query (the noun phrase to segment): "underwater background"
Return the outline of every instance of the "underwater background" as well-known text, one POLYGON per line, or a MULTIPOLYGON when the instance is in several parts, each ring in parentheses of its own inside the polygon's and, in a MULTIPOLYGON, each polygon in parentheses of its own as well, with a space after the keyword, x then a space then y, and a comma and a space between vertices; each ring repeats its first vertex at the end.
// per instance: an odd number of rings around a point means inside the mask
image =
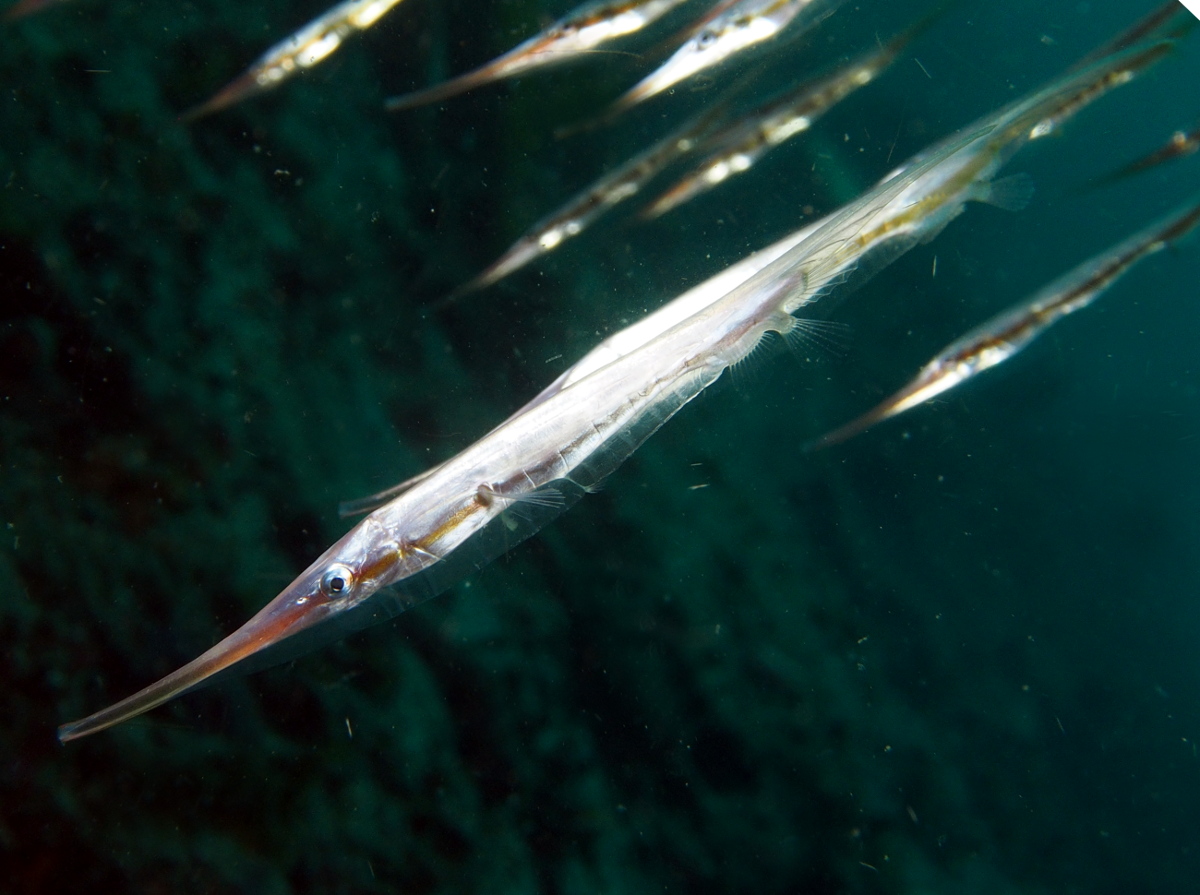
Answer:
MULTIPOLYGON (((974 205, 937 239, 814 312, 851 327, 847 348, 760 352, 681 411, 594 493, 543 531, 432 602, 299 660, 202 690, 109 731, 60 747, 54 729, 157 680, 242 623, 349 527, 336 503, 381 489, 461 450, 513 411, 602 338, 730 263, 857 195, 904 158, 1049 79, 1154 7, 1154 2, 956 2, 889 72, 740 179, 649 225, 621 211, 495 287, 444 307, 438 301, 498 256, 531 222, 664 133, 745 69, 736 64, 589 134, 555 140, 554 128, 593 115, 652 67, 645 58, 686 16, 614 53, 400 114, 383 113, 383 98, 460 73, 506 50, 572 5, 515 0, 409 0, 313 71, 264 96, 185 126, 176 119, 329 3, 73 0, 0 30, 0 890, 176 892, 924 893, 1192 893, 1200 866, 1200 677, 1195 648, 1200 636, 1200 241, 1158 255, 1001 370, 834 449, 805 454, 803 444, 892 393, 947 341, 1200 192, 1200 155, 1098 189, 1088 182, 1151 150, 1200 115, 1200 36, 1015 159, 1039 189, 1024 212, 974 205)), ((848 3, 806 39, 775 48, 760 93, 868 47, 921 17, 927 2, 848 3)))

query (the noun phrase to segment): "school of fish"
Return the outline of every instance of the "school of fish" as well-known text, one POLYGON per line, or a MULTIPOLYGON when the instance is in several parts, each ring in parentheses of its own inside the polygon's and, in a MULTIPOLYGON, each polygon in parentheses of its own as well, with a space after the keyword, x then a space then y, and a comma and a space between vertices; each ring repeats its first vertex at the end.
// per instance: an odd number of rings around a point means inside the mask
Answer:
MULTIPOLYGON (((529 535, 594 488, 678 410, 752 352, 769 333, 792 339, 808 329, 801 311, 851 279, 865 277, 938 234, 975 201, 1018 212, 1030 199, 1033 185, 1025 175, 999 175, 1024 145, 1059 131, 1084 108, 1131 81, 1179 47, 1195 21, 1179 3, 1171 0, 1041 88, 983 117, 921 151, 850 202, 736 263, 599 343, 509 418, 455 456, 383 492, 342 505, 343 515, 367 514, 249 621, 195 660, 119 702, 58 729, 62 743, 89 735, 144 713, 213 679, 270 659, 281 648, 327 640, 395 615, 440 592, 529 535)), ((706 109, 533 225, 496 261, 446 299, 485 289, 584 231, 597 217, 640 194, 664 170, 696 154, 702 160, 641 210, 642 218, 658 217, 747 170, 771 149, 811 128, 818 118, 845 97, 878 79, 944 9, 933 9, 928 18, 736 117, 737 80, 706 109)), ((943 349, 895 394, 807 447, 824 449, 909 410, 1014 356, 1049 327, 1089 305, 1143 259, 1183 239, 1200 224, 1200 197, 1193 197, 1174 212, 1070 270, 1044 289, 984 322, 943 349)), ((638 104, 666 101, 673 88, 732 59, 808 33, 840 9, 842 0, 723 0, 710 4, 678 37, 670 57, 583 127, 604 127, 638 104)), ((593 51, 687 10, 688 0, 597 0, 573 11, 490 63, 443 82, 387 101, 392 113, 444 100, 497 81, 586 58, 593 51)), ((271 89, 329 57, 353 33, 370 27, 399 4, 399 0, 346 0, 271 48, 238 78, 181 116, 192 122, 271 89)), ((1200 150, 1200 132, 1194 126, 1102 179, 1102 184, 1127 177, 1200 150)), ((20 0, 6 15, 18 18, 53 4, 56 0, 20 0)))

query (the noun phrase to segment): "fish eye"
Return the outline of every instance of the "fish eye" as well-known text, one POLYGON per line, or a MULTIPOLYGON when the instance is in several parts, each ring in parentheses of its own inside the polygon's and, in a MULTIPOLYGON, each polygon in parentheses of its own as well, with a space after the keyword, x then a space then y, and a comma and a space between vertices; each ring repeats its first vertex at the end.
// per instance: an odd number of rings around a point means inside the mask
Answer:
POLYGON ((707 29, 697 36, 697 47, 701 49, 707 48, 716 42, 719 38, 719 34, 715 30, 707 29))
POLYGON ((354 581, 354 574, 349 568, 340 564, 329 567, 323 574, 320 583, 320 591, 326 598, 334 599, 344 595, 352 588, 354 581))

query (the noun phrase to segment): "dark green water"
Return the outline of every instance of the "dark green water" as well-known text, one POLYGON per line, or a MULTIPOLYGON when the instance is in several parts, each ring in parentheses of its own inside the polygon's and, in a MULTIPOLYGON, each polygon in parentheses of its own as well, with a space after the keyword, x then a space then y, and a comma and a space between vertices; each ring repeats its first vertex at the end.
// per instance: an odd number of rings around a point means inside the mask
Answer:
MULTIPOLYGON (((594 494, 532 540, 419 610, 285 666, 198 692, 111 731, 61 747, 54 728, 126 695, 189 660, 250 616, 346 529, 335 504, 400 480, 472 443, 599 340, 711 273, 856 194, 908 155, 1047 80, 1154 6, 1153 2, 960 2, 889 72, 740 180, 649 226, 622 211, 497 287, 439 312, 433 303, 496 257, 528 224, 659 135, 738 74, 737 66, 585 138, 554 141, 553 128, 597 111, 649 68, 643 59, 613 55, 395 116, 381 113, 382 98, 460 72, 508 48, 570 3, 409 0, 315 71, 270 95, 186 127, 175 119, 324 7, 323 1, 211 4, 77 0, 0 32, 0 706, 0 891, 13 892, 914 893, 1191 893, 1200 865, 1199 827, 1200 441, 1200 242, 1158 255, 1006 367, 837 449, 805 456, 800 445, 890 394, 947 341, 1200 190, 1200 155, 1098 191, 1086 183, 1195 122, 1200 104, 1200 37, 1014 160, 1040 187, 1019 215, 975 205, 945 232, 822 312, 853 327, 844 354, 765 352, 693 401, 594 494)), ((772 78, 826 66, 917 19, 925 3, 863 0, 774 62, 772 78)))

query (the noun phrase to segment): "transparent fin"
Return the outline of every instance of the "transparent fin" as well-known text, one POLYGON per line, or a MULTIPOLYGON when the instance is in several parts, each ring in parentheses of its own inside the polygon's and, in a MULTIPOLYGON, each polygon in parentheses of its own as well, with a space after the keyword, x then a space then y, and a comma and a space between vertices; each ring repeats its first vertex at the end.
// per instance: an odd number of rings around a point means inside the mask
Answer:
POLYGON ((836 299, 835 306, 871 280, 874 276, 920 242, 923 234, 911 233, 889 236, 883 243, 877 243, 858 256, 842 263, 841 268, 832 274, 819 273, 805 277, 814 287, 806 286, 806 291, 797 299, 789 299, 783 306, 783 310, 793 314, 799 309, 831 295, 836 299))
MULTIPOLYGON (((799 293, 799 302, 790 297, 783 305, 785 312, 791 314, 800 308, 826 298, 854 279, 854 284, 850 288, 850 292, 858 286, 856 277, 862 266, 863 259, 861 256, 844 264, 841 270, 832 275, 816 275, 806 276, 804 289, 799 293)), ((860 276, 863 282, 871 277, 879 268, 869 268, 867 273, 860 276)))
POLYGON ((590 493, 600 490, 605 479, 647 439, 684 406, 719 377, 723 371, 722 367, 706 367, 695 370, 675 383, 652 405, 611 436, 603 447, 572 471, 569 481, 590 493))
POLYGON ((560 489, 552 487, 543 487, 534 491, 516 495, 496 495, 496 499, 509 503, 515 507, 528 506, 555 508, 562 506, 567 499, 560 489))
POLYGON ((1019 212, 1028 207, 1035 193, 1034 179, 1026 173, 1019 173, 980 185, 973 198, 977 201, 1011 212, 1019 212))
POLYGON ((424 480, 439 468, 441 464, 377 493, 360 498, 340 502, 338 506, 339 517, 344 518, 369 513, 382 506, 404 493, 424 480))
POLYGON ((795 318, 791 328, 785 335, 787 344, 792 353, 800 359, 808 359, 809 349, 816 349, 818 354, 828 357, 842 357, 847 353, 852 337, 851 327, 847 324, 839 322, 804 318, 795 318))
POLYGON ((514 53, 509 53, 479 68, 454 77, 446 81, 386 99, 384 103, 385 110, 391 112, 403 111, 423 105, 435 103, 469 92, 481 86, 509 78, 518 74, 522 70, 513 66, 514 53))

